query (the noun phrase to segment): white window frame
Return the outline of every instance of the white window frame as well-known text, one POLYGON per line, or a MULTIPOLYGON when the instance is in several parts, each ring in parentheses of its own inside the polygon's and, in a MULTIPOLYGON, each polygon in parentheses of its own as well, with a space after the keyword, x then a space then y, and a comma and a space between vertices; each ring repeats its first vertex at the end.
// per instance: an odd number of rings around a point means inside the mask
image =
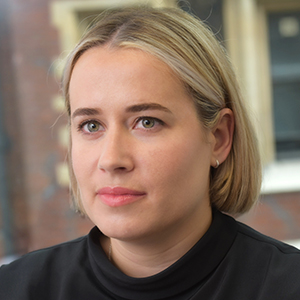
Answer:
POLYGON ((300 191, 300 159, 295 159, 280 161, 275 160, 275 148, 272 106, 272 88, 269 58, 267 17, 267 11, 281 11, 289 9, 300 9, 300 0, 224 0, 224 23, 225 39, 227 43, 227 47, 238 76, 241 82, 245 98, 254 119, 264 166, 263 176, 262 194, 300 191))
POLYGON ((92 11, 98 11, 120 7, 126 7, 140 5, 146 5, 154 7, 177 7, 177 0, 101 0, 97 1, 93 0, 88 0, 80 1, 55 1, 50 4, 51 18, 52 22, 59 32, 60 38, 61 47, 63 51, 69 51, 73 48, 80 37, 79 22, 77 16, 79 12, 92 11))

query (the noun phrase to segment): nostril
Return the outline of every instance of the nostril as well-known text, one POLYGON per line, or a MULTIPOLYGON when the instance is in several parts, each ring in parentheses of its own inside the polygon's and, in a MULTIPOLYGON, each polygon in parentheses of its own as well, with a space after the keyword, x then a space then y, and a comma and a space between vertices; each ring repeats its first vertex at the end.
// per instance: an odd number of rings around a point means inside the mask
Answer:
POLYGON ((126 167, 120 167, 117 169, 122 170, 126 170, 126 167))

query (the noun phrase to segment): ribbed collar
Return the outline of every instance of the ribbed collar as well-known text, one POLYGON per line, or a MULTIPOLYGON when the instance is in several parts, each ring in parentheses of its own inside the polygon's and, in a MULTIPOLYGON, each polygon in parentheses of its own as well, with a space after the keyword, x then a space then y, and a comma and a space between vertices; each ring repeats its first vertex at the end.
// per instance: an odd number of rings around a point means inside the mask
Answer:
POLYGON ((104 286, 111 294, 115 295, 116 299, 144 300, 161 299, 181 299, 180 295, 186 294, 203 284, 209 275, 219 264, 223 259, 230 248, 237 234, 237 225, 235 220, 217 211, 214 211, 212 224, 205 234, 187 253, 176 262, 163 271, 153 276, 142 278, 134 278, 127 276, 110 263, 100 245, 100 235, 102 234, 97 227, 94 227, 88 235, 89 255, 90 262, 94 272, 100 284, 104 286))

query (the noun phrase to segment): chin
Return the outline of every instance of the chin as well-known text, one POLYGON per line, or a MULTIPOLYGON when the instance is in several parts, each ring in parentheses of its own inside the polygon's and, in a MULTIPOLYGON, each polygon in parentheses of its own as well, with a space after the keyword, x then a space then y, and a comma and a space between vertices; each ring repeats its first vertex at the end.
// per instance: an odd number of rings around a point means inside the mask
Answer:
MULTIPOLYGON (((133 221, 123 220, 124 221, 112 219, 108 220, 108 218, 103 217, 100 222, 94 222, 94 223, 104 235, 113 238, 121 240, 131 240, 145 235, 147 233, 142 229, 140 224, 133 224, 133 221)), ((126 218, 129 219, 131 218, 126 218)))

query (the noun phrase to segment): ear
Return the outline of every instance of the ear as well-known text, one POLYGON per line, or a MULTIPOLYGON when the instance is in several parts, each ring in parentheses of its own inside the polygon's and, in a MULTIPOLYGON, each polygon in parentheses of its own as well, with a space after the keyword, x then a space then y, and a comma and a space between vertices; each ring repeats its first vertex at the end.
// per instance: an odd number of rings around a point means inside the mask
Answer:
POLYGON ((234 131, 234 116, 232 111, 228 108, 225 108, 220 111, 219 121, 212 130, 212 132, 214 139, 213 150, 212 148, 211 166, 216 168, 219 164, 223 163, 229 154, 232 146, 233 135, 234 131), (218 165, 217 160, 219 163, 218 165))

